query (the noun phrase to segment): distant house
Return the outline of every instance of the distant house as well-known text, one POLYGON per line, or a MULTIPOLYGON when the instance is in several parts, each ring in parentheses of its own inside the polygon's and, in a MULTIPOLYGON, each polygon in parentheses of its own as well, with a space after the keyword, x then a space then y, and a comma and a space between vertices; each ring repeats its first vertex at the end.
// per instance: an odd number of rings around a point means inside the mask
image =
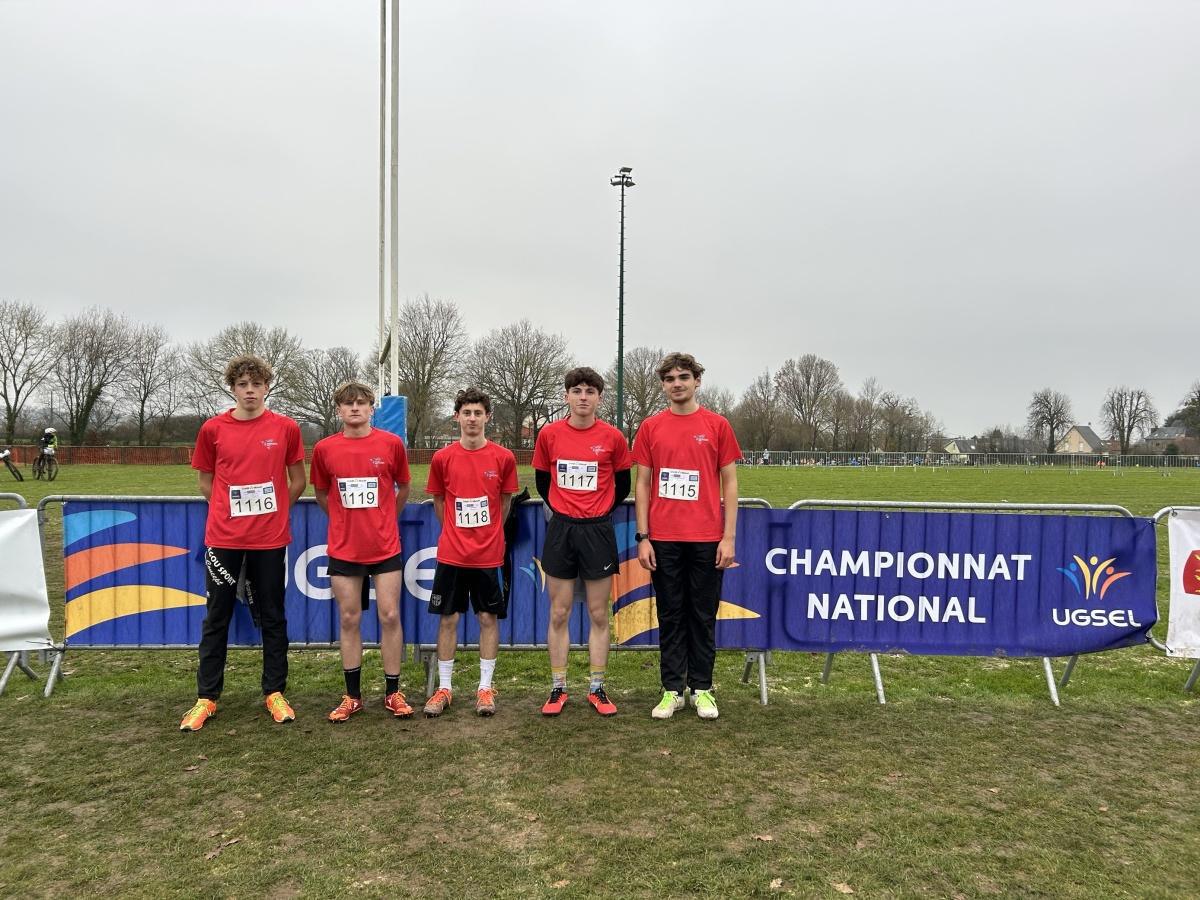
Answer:
POLYGON ((1088 453, 1097 454, 1106 452, 1106 443, 1094 431, 1089 425, 1074 425, 1068 431, 1058 442, 1055 446, 1055 453, 1088 453))
POLYGON ((944 447, 944 452, 954 455, 982 452, 979 447, 978 441, 974 438, 955 438, 947 443, 944 447))
POLYGON ((1182 450, 1187 438, 1186 429, 1182 426, 1163 426, 1153 430, 1147 435, 1145 443, 1149 451, 1156 454, 1165 452, 1168 446, 1175 445, 1177 449, 1182 450))

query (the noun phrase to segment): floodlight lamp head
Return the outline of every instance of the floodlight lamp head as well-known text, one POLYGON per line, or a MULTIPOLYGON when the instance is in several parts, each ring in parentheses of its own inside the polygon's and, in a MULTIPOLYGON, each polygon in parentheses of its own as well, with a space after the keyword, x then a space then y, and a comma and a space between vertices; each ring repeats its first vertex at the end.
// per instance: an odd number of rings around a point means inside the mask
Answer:
POLYGON ((632 170, 631 167, 621 167, 619 170, 620 173, 625 174, 631 173, 632 170))

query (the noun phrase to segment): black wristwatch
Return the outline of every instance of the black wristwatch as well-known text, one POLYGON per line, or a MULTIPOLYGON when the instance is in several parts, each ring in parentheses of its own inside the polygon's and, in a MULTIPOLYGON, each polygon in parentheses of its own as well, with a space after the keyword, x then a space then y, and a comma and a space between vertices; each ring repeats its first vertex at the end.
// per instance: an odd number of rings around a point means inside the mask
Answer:
POLYGON ((648 539, 649 535, 647 533, 643 533, 635 532, 635 542, 639 543, 643 541, 648 539))

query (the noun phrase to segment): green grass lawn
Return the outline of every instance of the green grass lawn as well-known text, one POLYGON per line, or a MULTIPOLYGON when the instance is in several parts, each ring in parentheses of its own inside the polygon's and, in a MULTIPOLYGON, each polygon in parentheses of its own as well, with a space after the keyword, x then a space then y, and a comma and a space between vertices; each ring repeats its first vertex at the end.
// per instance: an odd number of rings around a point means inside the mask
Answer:
MULTIPOLYGON (((1193 896, 1200 877, 1199 780, 1200 702, 1180 691, 1190 666, 1143 647, 1082 659, 1058 709, 1049 704, 1038 661, 887 656, 881 660, 890 702, 877 706, 866 657, 840 656, 830 685, 820 684, 821 656, 776 652, 770 668, 771 705, 758 706, 756 686, 740 684, 742 656, 720 653, 716 678, 722 718, 711 724, 683 714, 665 723, 648 718, 659 688, 655 653, 615 652, 610 678, 620 716, 602 721, 581 700, 586 661, 575 653, 570 677, 576 692, 558 721, 538 716, 549 675, 543 653, 505 653, 498 666, 499 715, 477 720, 467 707, 476 672, 473 654, 460 655, 455 706, 440 720, 393 721, 383 715, 378 655, 369 652, 363 676, 369 710, 342 727, 323 720, 340 695, 340 664, 333 650, 293 653, 289 696, 300 718, 292 726, 273 726, 259 705, 257 653, 233 652, 218 717, 198 735, 180 734, 176 723, 193 698, 195 652, 70 652, 66 680, 48 701, 34 683, 17 674, 0 702, 0 894, 243 897, 615 897, 878 896, 1193 896)), ((781 505, 808 498, 1116 503, 1145 516, 1166 505, 1200 503, 1200 476, 1193 472, 942 469, 754 469, 743 470, 740 493, 781 505)), ((64 466, 56 483, 16 485, 32 503, 49 493, 195 494, 195 474, 183 467, 64 466)), ((58 518, 51 508, 46 569, 60 629, 62 592, 58 518)), ((423 696, 423 672, 410 660, 402 675, 410 700, 423 696)))

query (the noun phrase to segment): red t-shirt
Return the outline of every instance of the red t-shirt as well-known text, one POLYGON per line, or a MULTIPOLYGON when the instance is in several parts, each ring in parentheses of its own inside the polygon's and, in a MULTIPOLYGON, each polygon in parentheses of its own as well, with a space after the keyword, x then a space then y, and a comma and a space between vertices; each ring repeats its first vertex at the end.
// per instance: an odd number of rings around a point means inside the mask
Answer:
POLYGON ((444 514, 437 552, 437 561, 469 568, 493 568, 503 564, 504 547, 501 494, 515 494, 518 488, 515 457, 510 450, 489 441, 483 447, 470 451, 458 441, 437 451, 432 458, 426 488, 427 493, 444 497, 444 514))
POLYGON ((326 491, 329 520, 327 544, 329 556, 349 562, 371 564, 395 556, 401 550, 395 492, 397 487, 411 482, 406 449, 398 435, 379 429, 373 429, 367 436, 354 438, 337 433, 318 442, 314 449, 310 470, 313 489, 326 491))
POLYGON ((719 472, 721 468, 740 459, 742 454, 733 430, 725 418, 704 408, 699 408, 695 413, 679 415, 665 410, 645 420, 637 432, 632 456, 639 465, 651 468, 652 480, 648 523, 650 537, 654 540, 708 542, 721 540, 724 531, 719 472))
POLYGON ((299 427, 291 418, 267 410, 250 420, 236 419, 230 409, 207 420, 200 428, 191 462, 193 469, 214 474, 205 533, 206 546, 227 549, 276 549, 290 544, 287 467, 304 460, 304 450, 299 427))
POLYGON ((564 419, 549 424, 539 432, 534 450, 533 467, 551 474, 550 504, 554 511, 575 518, 594 518, 608 514, 612 507, 614 487, 614 472, 627 470, 633 465, 625 435, 611 425, 598 420, 586 429, 577 429, 564 419))

